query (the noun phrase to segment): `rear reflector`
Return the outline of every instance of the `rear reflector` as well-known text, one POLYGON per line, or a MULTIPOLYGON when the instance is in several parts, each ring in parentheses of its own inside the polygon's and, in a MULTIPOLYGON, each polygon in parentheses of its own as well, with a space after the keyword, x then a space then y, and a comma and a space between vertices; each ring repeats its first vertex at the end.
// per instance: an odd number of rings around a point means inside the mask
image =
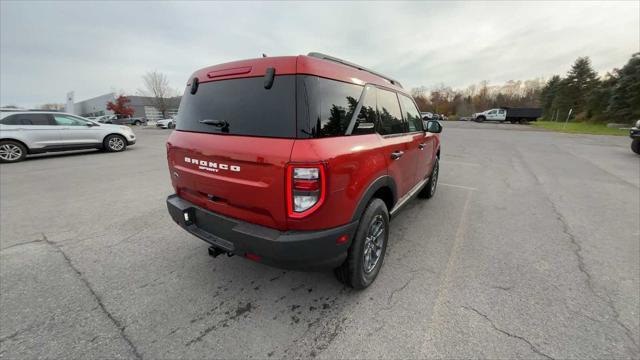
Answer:
POLYGON ((317 180, 299 180, 294 178, 293 183, 293 189, 295 190, 310 191, 315 191, 319 190, 319 181, 317 180))
POLYGON ((259 262, 261 261, 261 257, 258 255, 251 253, 247 253, 249 252, 245 253, 245 257, 250 260, 254 261, 259 262))
POLYGON ((349 238, 347 234, 344 234, 342 235, 336 239, 336 244, 343 244, 347 242, 349 238))

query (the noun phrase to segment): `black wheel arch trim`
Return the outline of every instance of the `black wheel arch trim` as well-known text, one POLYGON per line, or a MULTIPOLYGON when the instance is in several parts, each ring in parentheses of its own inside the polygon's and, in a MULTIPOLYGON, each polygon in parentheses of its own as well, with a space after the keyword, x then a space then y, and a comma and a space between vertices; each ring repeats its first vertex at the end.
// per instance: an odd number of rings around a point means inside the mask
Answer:
POLYGON ((370 201, 375 193, 382 188, 386 187, 390 189, 392 194, 392 201, 394 206, 398 199, 397 194, 397 188, 396 184, 394 180, 390 175, 384 175, 371 182, 361 197, 356 208, 352 217, 352 221, 359 220, 366 209, 367 206, 370 201))
POLYGON ((109 133, 103 137, 102 144, 105 144, 106 139, 110 136, 115 135, 119 136, 120 137, 125 140, 125 142, 129 140, 123 135, 119 133, 109 133))

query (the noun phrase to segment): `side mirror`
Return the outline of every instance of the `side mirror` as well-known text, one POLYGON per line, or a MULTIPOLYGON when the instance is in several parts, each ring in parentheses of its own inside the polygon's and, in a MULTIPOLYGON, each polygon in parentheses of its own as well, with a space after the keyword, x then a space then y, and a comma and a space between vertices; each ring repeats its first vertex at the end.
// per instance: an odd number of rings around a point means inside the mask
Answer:
POLYGON ((442 131, 442 126, 438 121, 434 120, 429 120, 427 123, 426 130, 427 132, 434 133, 441 133, 442 131))

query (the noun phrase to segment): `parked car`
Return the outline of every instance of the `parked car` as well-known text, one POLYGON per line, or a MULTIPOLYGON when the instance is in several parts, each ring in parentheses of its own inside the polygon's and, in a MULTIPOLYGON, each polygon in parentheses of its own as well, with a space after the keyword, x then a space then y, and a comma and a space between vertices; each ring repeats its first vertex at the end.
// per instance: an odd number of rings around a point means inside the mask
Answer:
POLYGON ((117 114, 112 114, 110 115, 105 115, 97 118, 96 121, 102 123, 110 124, 127 125, 134 125, 139 126, 147 123, 146 118, 137 117, 135 118, 128 116, 117 114))
POLYGON ((396 80, 347 61, 319 53, 311 53, 305 56, 270 57, 226 63, 198 70, 191 76, 181 102, 176 129, 167 139, 167 156, 172 185, 176 193, 166 199, 171 218, 187 231, 208 243, 210 255, 235 254, 260 263, 285 268, 309 270, 334 269, 339 280, 357 289, 365 288, 373 282, 382 266, 389 237, 389 218, 404 215, 398 211, 414 196, 429 198, 435 195, 439 170, 441 125, 436 121, 429 121, 424 129, 420 113, 410 94, 396 80))
POLYGON ((167 129, 171 129, 175 128, 175 122, 173 118, 168 118, 170 119, 163 119, 156 121, 156 126, 162 128, 167 129))
POLYGON ((638 120, 633 128, 630 129, 630 136, 632 139, 631 147, 632 151, 636 153, 636 154, 640 154, 640 120, 638 120))
POLYGON ((420 113, 423 120, 435 120, 434 118, 434 114, 430 112, 422 112, 420 113))
POLYGON ((29 154, 59 151, 74 150, 90 148, 96 148, 112 152, 124 151, 126 147, 135 144, 136 136, 129 127, 116 125, 100 124, 75 115, 60 112, 38 111, 20 111, 16 112, 0 112, 0 162, 4 163, 21 161, 29 154))
POLYGON ((478 122, 491 121, 497 121, 501 123, 508 121, 512 123, 519 123, 524 124, 530 121, 535 121, 542 116, 542 108, 519 108, 505 107, 503 108, 499 108, 487 110, 483 112, 473 114, 473 118, 478 122))
POLYGON ((125 125, 129 125, 140 126, 146 124, 147 122, 146 118, 138 117, 120 117, 122 118, 117 118, 111 122, 114 124, 125 125))

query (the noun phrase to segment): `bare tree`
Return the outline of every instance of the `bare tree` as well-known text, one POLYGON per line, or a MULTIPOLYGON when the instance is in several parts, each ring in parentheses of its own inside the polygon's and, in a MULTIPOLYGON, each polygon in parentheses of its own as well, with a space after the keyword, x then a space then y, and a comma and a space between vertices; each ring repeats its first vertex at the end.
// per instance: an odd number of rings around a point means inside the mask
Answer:
POLYGON ((177 91, 170 87, 166 75, 155 70, 151 72, 148 72, 142 76, 145 88, 137 91, 144 96, 152 97, 154 105, 162 114, 163 118, 166 118, 167 111, 174 105, 170 98, 177 96, 177 91))

